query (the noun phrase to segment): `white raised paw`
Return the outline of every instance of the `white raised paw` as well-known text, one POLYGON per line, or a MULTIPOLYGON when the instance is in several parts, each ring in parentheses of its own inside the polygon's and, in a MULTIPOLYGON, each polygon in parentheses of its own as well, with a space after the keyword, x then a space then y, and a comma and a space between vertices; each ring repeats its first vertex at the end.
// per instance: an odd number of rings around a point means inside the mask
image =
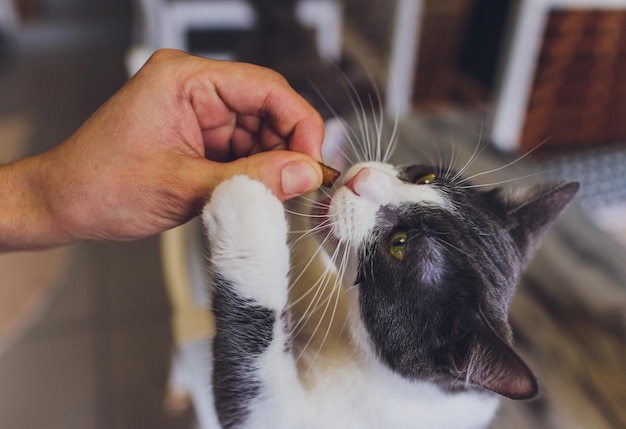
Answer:
POLYGON ((287 244, 287 225, 282 204, 265 185, 246 176, 236 176, 220 184, 214 191, 210 201, 203 210, 202 219, 206 228, 211 251, 211 258, 214 268, 227 279, 245 296, 267 306, 281 308, 285 304, 287 295, 286 285, 289 268, 289 250, 287 244))

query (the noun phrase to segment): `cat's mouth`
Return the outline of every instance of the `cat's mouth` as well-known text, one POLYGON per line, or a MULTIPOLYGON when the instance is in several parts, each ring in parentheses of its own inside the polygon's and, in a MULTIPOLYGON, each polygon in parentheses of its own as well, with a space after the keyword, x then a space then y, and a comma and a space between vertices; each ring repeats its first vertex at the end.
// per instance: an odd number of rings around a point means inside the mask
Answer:
MULTIPOLYGON (((331 231, 332 221, 329 213, 333 199, 331 196, 327 196, 319 201, 315 204, 311 213, 312 217, 312 228, 317 231, 321 232, 323 236, 327 236, 331 231)), ((355 186, 355 176, 358 176, 353 172, 348 172, 345 176, 345 182, 338 187, 341 188, 345 188, 350 190, 354 195, 359 196, 360 195, 355 186)))

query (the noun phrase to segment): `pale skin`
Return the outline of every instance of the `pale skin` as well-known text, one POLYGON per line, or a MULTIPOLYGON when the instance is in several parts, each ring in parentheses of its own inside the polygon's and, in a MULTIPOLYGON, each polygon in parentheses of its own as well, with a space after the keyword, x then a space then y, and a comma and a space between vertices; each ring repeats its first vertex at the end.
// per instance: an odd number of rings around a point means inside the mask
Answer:
POLYGON ((130 240, 148 237, 183 223, 197 214, 218 183, 236 174, 244 174, 262 181, 282 200, 315 190, 322 184, 322 174, 319 165, 323 135, 323 121, 317 112, 289 86, 285 79, 274 71, 248 64, 208 60, 172 50, 162 50, 155 53, 147 64, 66 140, 48 152, 0 166, 0 251, 39 249, 88 240, 130 240))

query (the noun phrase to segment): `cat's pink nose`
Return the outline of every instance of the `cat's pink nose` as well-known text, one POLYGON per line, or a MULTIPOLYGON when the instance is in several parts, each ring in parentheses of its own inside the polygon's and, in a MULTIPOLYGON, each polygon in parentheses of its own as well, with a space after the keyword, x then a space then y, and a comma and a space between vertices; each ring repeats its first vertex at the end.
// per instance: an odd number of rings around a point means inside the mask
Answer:
POLYGON ((349 188, 355 195, 362 196, 364 189, 364 185, 368 178, 371 174, 371 169, 367 167, 363 167, 352 177, 343 185, 349 188))

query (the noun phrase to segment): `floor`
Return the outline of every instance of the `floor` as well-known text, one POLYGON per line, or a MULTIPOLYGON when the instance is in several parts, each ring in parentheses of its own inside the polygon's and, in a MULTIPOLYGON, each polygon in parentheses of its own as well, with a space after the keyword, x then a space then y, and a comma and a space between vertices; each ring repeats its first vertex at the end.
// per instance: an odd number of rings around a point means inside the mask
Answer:
POLYGON ((71 266, 43 318, 15 345, 0 357, 0 426, 18 428, 82 428, 86 429, 115 428, 189 428, 190 415, 175 418, 166 415, 162 407, 171 343, 169 328, 169 307, 165 298, 158 256, 158 240, 151 239, 127 244, 112 243, 80 245, 71 266))
MULTIPOLYGON (((169 429, 188 428, 193 424, 191 411, 175 416, 166 413, 162 404, 172 342, 169 323, 170 310, 160 269, 158 237, 130 243, 90 243, 77 245, 69 252, 68 269, 58 277, 49 301, 41 317, 11 347, 0 354, 0 427, 28 429, 111 429, 134 428, 169 429)), ((105 2, 90 0, 104 20, 45 21, 32 23, 9 42, 12 49, 0 50, 0 116, 23 115, 31 125, 28 153, 38 153, 60 142, 125 81, 124 54, 130 37, 127 1, 105 2), (80 37, 91 24, 97 25, 96 37, 80 37), (110 10, 117 3, 118 10, 110 10)), ((35 267, 25 265, 22 270, 31 270, 35 267)))

